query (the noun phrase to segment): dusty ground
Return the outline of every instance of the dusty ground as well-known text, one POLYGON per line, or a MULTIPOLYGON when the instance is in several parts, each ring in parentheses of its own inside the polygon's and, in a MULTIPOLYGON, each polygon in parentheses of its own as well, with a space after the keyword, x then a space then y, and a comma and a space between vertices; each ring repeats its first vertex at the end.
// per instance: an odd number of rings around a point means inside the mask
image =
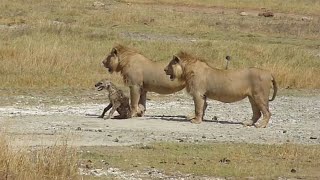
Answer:
POLYGON ((191 124, 184 116, 193 113, 193 103, 190 97, 184 91, 174 95, 161 96, 154 94, 148 94, 151 99, 147 101, 147 111, 145 117, 122 120, 113 119, 105 120, 97 118, 107 103, 104 93, 93 93, 79 99, 69 96, 60 96, 52 97, 39 96, 35 97, 30 95, 10 97, 1 96, 0 117, 1 130, 7 133, 12 139, 12 144, 18 146, 33 146, 54 144, 62 138, 68 138, 73 145, 80 146, 110 145, 112 146, 138 144, 159 141, 194 142, 221 142, 225 141, 232 142, 260 143, 267 144, 279 143, 320 144, 320 95, 302 96, 279 96, 270 104, 273 115, 267 129, 259 129, 252 127, 242 127, 241 122, 251 117, 251 109, 248 100, 230 104, 221 103, 213 100, 208 101, 209 105, 206 112, 205 121, 199 125, 191 124))

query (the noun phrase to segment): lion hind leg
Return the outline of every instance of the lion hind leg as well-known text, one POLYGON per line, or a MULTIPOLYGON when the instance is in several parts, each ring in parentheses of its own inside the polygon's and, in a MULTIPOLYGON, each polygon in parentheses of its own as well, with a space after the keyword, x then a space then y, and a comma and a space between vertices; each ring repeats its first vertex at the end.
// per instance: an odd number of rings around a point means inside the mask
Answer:
POLYGON ((259 124, 254 125, 258 128, 264 128, 268 125, 271 115, 270 110, 269 112, 269 108, 268 101, 262 100, 261 98, 256 100, 256 103, 258 107, 262 113, 263 114, 263 118, 259 124))
POLYGON ((243 122, 242 122, 244 126, 251 126, 255 124, 259 119, 261 116, 261 112, 259 108, 256 103, 252 97, 249 97, 249 101, 251 105, 253 113, 252 118, 243 122))

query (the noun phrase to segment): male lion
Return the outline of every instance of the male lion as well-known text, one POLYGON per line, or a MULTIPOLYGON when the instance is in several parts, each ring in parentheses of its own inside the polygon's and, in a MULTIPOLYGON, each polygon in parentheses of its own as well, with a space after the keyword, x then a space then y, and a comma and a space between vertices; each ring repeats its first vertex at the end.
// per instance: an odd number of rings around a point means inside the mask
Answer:
MULTIPOLYGON (((139 116, 139 104, 143 106, 146 111, 146 96, 148 91, 155 92, 161 94, 170 94, 182 90, 185 86, 185 82, 177 80, 170 81, 163 72, 164 65, 162 65, 150 60, 141 54, 132 49, 126 47, 121 45, 116 45, 118 46, 113 47, 111 51, 107 56, 102 62, 104 67, 108 69, 109 73, 120 72, 126 85, 130 87, 130 94, 131 104, 132 116, 139 116)), ((143 116, 143 114, 140 115, 143 116)))
POLYGON ((248 120, 242 123, 247 126, 255 125, 257 127, 266 127, 269 121, 271 114, 269 110, 269 101, 274 100, 277 92, 277 87, 275 79, 269 71, 256 68, 250 68, 235 70, 222 70, 210 67, 207 63, 192 56, 184 52, 179 52, 178 54, 173 56, 173 58, 164 70, 171 80, 179 79, 186 82, 186 87, 187 91, 193 98, 195 105, 195 117, 191 119, 191 123, 201 123, 204 115, 207 104, 206 102, 207 97, 216 100, 227 103, 235 102, 248 97, 252 107, 253 115, 251 120, 248 120), (268 100, 271 86, 271 81, 274 89, 272 100, 268 100), (263 120, 259 125, 255 124, 261 116, 261 111, 263 115, 263 120))
POLYGON ((108 91, 109 93, 108 97, 109 97, 110 104, 104 109, 102 114, 98 117, 100 118, 104 118, 105 113, 111 108, 112 108, 109 113, 109 115, 104 119, 107 119, 112 118, 115 111, 116 111, 120 114, 114 118, 120 119, 124 119, 131 118, 131 111, 129 103, 129 98, 125 96, 123 92, 119 89, 110 81, 106 79, 103 79, 95 84, 95 88, 96 87, 98 91, 104 90, 104 89, 108 91))

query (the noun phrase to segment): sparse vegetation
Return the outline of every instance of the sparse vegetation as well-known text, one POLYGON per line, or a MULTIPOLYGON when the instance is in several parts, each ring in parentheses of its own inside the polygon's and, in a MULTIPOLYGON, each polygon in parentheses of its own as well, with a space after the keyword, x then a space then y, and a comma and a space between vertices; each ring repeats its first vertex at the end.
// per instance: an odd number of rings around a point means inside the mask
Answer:
POLYGON ((0 179, 11 180, 15 179, 20 180, 32 180, 55 179, 59 180, 70 179, 79 179, 78 168, 78 156, 75 148, 70 147, 66 142, 61 145, 57 145, 50 147, 44 147, 36 149, 18 147, 12 147, 8 141, 8 138, 1 132, 0 139, 0 179))
MULTIPOLYGON (((98 78, 111 76, 101 67, 101 61, 115 43, 122 43, 138 49, 149 58, 167 63, 171 56, 181 49, 186 50, 206 59, 216 67, 222 68, 224 63, 224 57, 230 54, 233 58, 230 68, 239 68, 253 66, 268 69, 274 73, 280 87, 301 88, 320 88, 320 80, 316 78, 320 76, 319 45, 320 35, 319 31, 320 27, 319 18, 315 15, 311 21, 305 21, 289 16, 277 17, 268 19, 263 17, 253 16, 239 16, 237 10, 227 13, 214 9, 200 9, 203 6, 216 6, 228 8, 245 8, 254 9, 262 6, 285 12, 291 8, 293 12, 309 14, 304 9, 309 9, 312 15, 312 9, 318 9, 319 3, 312 1, 291 1, 287 3, 276 1, 259 1, 249 0, 244 2, 232 1, 183 1, 173 4, 168 1, 138 1, 143 3, 124 3, 124 1, 107 1, 103 7, 93 7, 93 1, 58 0, 52 1, 39 0, 26 2, 19 0, 15 1, 3 0, 0 6, 0 64, 0 88, 21 88, 28 89, 43 88, 78 88, 89 89, 98 78), (156 5, 161 3, 166 3, 165 7, 156 5), (198 7, 199 9, 187 9, 193 6, 198 7), (189 6, 177 6, 185 3, 189 6)), ((122 82, 118 76, 115 81, 122 82)))
POLYGON ((318 169, 320 165, 318 160, 320 157, 320 146, 309 146, 288 144, 278 145, 239 144, 229 143, 199 144, 171 143, 158 143, 145 146, 143 145, 128 147, 89 147, 85 148, 90 153, 83 153, 83 158, 93 161, 96 167, 104 167, 100 160, 106 161, 111 167, 117 167, 129 171, 141 170, 152 167, 163 171, 168 174, 179 172, 186 174, 191 174, 203 176, 220 177, 235 177, 239 178, 250 177, 254 177, 258 179, 271 179, 279 177, 295 177, 311 179, 316 178, 320 176, 318 169), (296 172, 294 173, 290 172, 293 168, 296 172))

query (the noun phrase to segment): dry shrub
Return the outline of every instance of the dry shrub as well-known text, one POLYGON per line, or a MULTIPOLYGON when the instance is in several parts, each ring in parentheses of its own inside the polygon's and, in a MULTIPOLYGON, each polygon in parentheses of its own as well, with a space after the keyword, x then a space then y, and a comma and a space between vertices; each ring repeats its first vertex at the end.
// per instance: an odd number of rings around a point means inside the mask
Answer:
POLYGON ((43 147, 39 149, 35 150, 28 150, 25 148, 17 149, 10 146, 8 139, 5 135, 0 135, 0 179, 9 179, 37 180, 52 179, 59 179, 63 180, 68 179, 78 179, 77 171, 78 171, 77 165, 78 157, 75 149, 70 147, 66 142, 61 145, 56 145, 49 147, 43 147))

